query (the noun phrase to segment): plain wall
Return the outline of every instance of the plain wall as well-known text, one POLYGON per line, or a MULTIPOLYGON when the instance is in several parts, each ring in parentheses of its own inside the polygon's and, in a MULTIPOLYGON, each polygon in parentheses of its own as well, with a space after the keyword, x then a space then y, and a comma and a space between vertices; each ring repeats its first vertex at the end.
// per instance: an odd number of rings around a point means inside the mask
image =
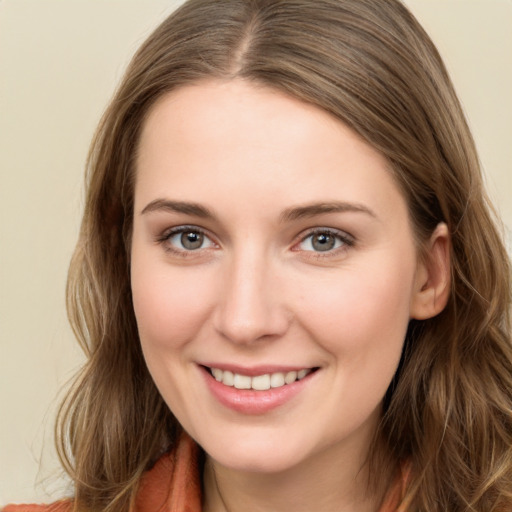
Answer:
MULTIPOLYGON (((66 481, 60 477, 52 441, 52 431, 58 392, 79 366, 82 358, 67 324, 64 302, 65 281, 68 264, 77 235, 82 204, 82 176, 87 149, 96 124, 130 57, 154 26, 181 1, 147 0, 0 0, 0 504, 11 502, 43 502, 60 497, 67 490, 66 481)), ((512 47, 512 3, 508 0, 407 0, 408 4, 434 39, 446 61, 472 126, 492 195, 507 225, 512 226, 512 47)))

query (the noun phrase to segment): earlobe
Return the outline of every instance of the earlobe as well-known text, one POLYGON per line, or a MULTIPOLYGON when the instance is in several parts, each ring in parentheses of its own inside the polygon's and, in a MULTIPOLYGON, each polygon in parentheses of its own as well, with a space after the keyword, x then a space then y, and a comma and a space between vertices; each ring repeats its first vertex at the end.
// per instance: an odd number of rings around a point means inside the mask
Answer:
POLYGON ((447 225, 441 222, 434 231, 428 243, 424 257, 418 261, 413 293, 411 300, 410 317, 418 320, 422 320, 434 317, 444 309, 448 301, 450 290, 450 237, 447 225))

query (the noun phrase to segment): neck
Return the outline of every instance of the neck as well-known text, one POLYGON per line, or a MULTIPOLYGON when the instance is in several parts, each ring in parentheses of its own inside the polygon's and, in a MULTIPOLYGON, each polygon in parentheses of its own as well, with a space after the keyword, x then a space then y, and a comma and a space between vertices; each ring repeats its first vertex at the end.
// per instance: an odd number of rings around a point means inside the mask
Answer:
POLYGON ((364 463, 366 457, 356 458, 342 454, 331 447, 322 453, 316 455, 314 460, 307 460, 292 468, 276 473, 265 473, 234 470, 221 465, 208 457, 205 466, 203 483, 205 500, 204 512, 261 512, 270 510, 274 512, 287 511, 301 512, 338 510, 345 512, 376 512, 383 498, 383 492, 369 489, 368 466, 364 463))

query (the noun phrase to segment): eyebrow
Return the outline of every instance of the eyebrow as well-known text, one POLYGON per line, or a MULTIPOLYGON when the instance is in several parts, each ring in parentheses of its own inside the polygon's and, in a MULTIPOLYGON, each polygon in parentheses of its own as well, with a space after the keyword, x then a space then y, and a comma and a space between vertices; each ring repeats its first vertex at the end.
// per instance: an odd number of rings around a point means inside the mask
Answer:
POLYGON ((281 221, 284 222, 297 220, 305 218, 310 218, 319 215, 333 213, 353 212, 366 214, 374 218, 378 217, 372 210, 365 206, 357 203, 340 202, 336 202, 314 203, 288 209, 281 214, 281 221))
POLYGON ((141 212, 141 215, 157 211, 162 211, 186 214, 202 218, 213 218, 214 216, 211 211, 199 204, 191 202, 187 202, 162 199, 156 199, 146 205, 141 212))
MULTIPOLYGON (((377 219, 377 215, 369 208, 361 204, 344 202, 321 202, 319 203, 313 203, 284 210, 280 217, 281 222, 288 222, 312 217, 323 214, 353 212, 366 214, 377 219)), ((215 217, 209 209, 197 203, 171 200, 167 199, 156 199, 147 204, 141 212, 141 215, 157 211, 161 211, 186 214, 195 216, 200 218, 211 219, 215 217)))

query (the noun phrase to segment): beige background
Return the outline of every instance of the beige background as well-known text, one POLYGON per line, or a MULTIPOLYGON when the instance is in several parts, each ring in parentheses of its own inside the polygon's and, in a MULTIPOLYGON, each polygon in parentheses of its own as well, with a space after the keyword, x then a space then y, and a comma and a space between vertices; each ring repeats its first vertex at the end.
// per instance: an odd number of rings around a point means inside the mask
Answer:
MULTIPOLYGON (((52 444, 52 429, 57 393, 80 363, 80 354, 74 343, 65 318, 64 293, 66 270, 77 233, 82 202, 82 171, 87 148, 96 123, 130 56, 150 31, 181 0, 123 0, 0 0, 0 504, 12 501, 50 501, 66 492, 66 481, 60 478, 52 444)), ((508 0, 407 0, 408 4, 427 28, 446 60, 466 110, 478 144, 491 191, 506 223, 512 226, 512 18, 512 2, 508 0)))

